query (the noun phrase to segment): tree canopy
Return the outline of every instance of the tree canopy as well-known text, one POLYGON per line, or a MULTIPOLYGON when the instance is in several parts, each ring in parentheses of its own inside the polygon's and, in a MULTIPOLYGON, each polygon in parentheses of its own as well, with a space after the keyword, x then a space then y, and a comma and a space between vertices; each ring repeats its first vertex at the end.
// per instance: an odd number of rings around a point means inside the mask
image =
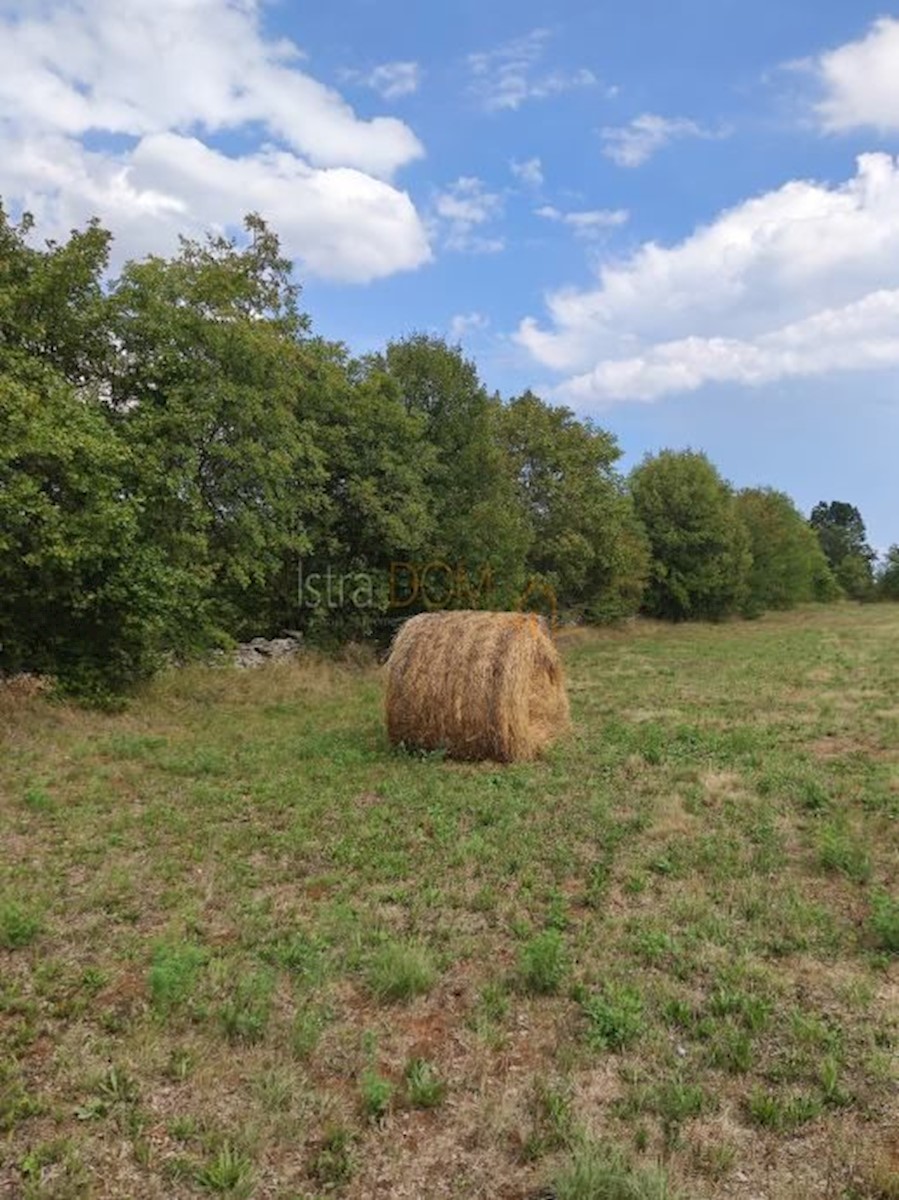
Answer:
MULTIPOLYGON (((847 594, 868 599, 875 593, 872 554, 859 510, 844 501, 818 504, 807 524, 788 496, 767 488, 735 492, 702 453, 664 450, 622 477, 614 434, 528 391, 506 401, 490 391, 463 350, 430 333, 411 333, 362 358, 316 334, 276 235, 257 215, 247 217, 242 235, 182 241, 176 253, 127 263, 116 280, 107 278, 111 234, 93 221, 61 243, 36 244, 31 218, 14 223, 0 205, 0 672, 26 669, 52 673, 67 687, 98 696, 149 674, 163 660, 200 654, 242 636, 300 629, 315 642, 388 636, 399 620, 421 607, 544 607, 565 619, 605 623, 640 611, 670 619, 715 619, 847 594), (312 577, 356 581, 328 592, 304 587, 312 577)), ((877 577, 876 594, 899 599, 899 550, 893 546, 877 577)))

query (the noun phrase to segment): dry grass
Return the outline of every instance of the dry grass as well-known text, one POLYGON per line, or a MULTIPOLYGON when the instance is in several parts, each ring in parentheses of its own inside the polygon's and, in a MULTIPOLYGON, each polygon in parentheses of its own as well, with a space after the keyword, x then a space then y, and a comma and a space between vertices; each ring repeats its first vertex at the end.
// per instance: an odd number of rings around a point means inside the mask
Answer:
POLYGON ((841 607, 718 627, 636 625, 625 633, 580 633, 564 646, 576 732, 537 762, 500 766, 393 753, 383 732, 383 673, 374 666, 305 661, 255 673, 189 669, 163 677, 122 713, 89 713, 33 695, 9 706, 0 719, 0 1193, 21 1200, 184 1200, 216 1194, 264 1199, 530 1200, 555 1185, 560 1195, 690 1196, 691 1200, 891 1200, 899 1195, 899 942, 899 805, 899 608, 841 607), (419 1063, 441 1084, 430 1107, 417 1102, 408 1081, 419 1063))
POLYGON ((427 751, 443 751, 450 757, 463 760, 532 761, 568 727, 569 709, 561 661, 544 622, 534 614, 466 611, 422 614, 407 621, 395 639, 387 666, 386 715, 391 744, 427 751))

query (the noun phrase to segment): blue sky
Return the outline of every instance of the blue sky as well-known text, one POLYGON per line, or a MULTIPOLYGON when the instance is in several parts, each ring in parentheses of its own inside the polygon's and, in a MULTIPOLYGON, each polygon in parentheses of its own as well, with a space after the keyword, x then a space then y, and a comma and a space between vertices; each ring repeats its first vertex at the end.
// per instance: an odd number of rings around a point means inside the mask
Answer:
POLYGON ((736 485, 778 485, 807 510, 820 498, 858 503, 876 547, 899 541, 899 162, 899 12, 866 3, 681 0, 679 4, 477 3, 426 6, 382 0, 345 0, 318 6, 248 0, 103 0, 0 0, 0 194, 13 209, 29 207, 46 235, 58 235, 96 212, 117 235, 117 258, 174 249, 177 232, 233 227, 247 208, 261 210, 281 233, 304 286, 304 303, 318 331, 363 352, 416 328, 459 338, 489 385, 509 396, 527 386, 594 419, 617 434, 627 465, 664 446, 703 448, 736 485))

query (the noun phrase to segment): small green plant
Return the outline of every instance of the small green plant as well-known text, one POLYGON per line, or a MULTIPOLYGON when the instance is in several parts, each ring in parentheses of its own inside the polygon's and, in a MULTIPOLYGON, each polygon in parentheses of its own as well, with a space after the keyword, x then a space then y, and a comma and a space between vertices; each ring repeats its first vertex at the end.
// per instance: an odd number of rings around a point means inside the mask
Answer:
POLYGON ((478 1010, 485 1020, 498 1023, 504 1020, 509 1015, 510 1003, 509 996, 502 983, 497 981, 491 981, 484 986, 480 993, 478 1001, 478 1010))
POLYGON ((214 1158, 196 1171, 195 1179, 198 1186, 204 1190, 215 1193, 244 1197, 249 1196, 252 1190, 252 1164, 249 1158, 241 1152, 231 1142, 225 1142, 219 1149, 214 1158))
POLYGON ((522 1147, 522 1156, 525 1161, 531 1161, 553 1152, 570 1147, 575 1140, 575 1125, 572 1104, 571 1088, 564 1082, 552 1083, 542 1079, 536 1079, 529 1104, 532 1127, 522 1147))
POLYGON ((849 1103, 850 1099, 840 1086, 840 1065, 834 1057, 828 1056, 822 1062, 819 1073, 819 1079, 824 1103, 833 1107, 841 1107, 849 1103))
POLYGON ((240 977, 232 987, 231 993, 219 1009, 219 1020, 228 1039, 233 1042, 255 1043, 261 1040, 265 1033, 271 1011, 274 977, 268 972, 254 972, 240 977))
POLYGON ((446 1093, 446 1086, 434 1065, 424 1059, 414 1058, 407 1064, 404 1074, 407 1101, 414 1108, 433 1108, 441 1105, 446 1093))
POLYGON ((818 1097, 806 1094, 782 1097, 774 1093, 756 1089, 747 1099, 747 1109, 750 1119, 757 1125, 779 1132, 790 1131, 815 1118, 821 1113, 823 1106, 822 1100, 818 1097))
POLYGON ((744 1074, 750 1070, 753 1062, 753 1046, 750 1034, 745 1030, 728 1023, 712 1039, 709 1050, 709 1060, 712 1065, 734 1074, 744 1074))
POLYGON ((371 962, 368 975, 370 989, 379 1000, 392 1002, 408 1000, 419 994, 427 993, 434 983, 435 971, 429 955, 421 945, 411 943, 388 942, 377 951, 371 962))
POLYGON ((315 1004, 300 1008, 295 1014, 291 1029, 291 1046, 294 1056, 301 1061, 306 1061, 311 1057, 317 1046, 328 1019, 325 1010, 315 1004))
POLYGON ((620 1152, 588 1140, 576 1149, 553 1181, 552 1194, 556 1200, 678 1200, 678 1196, 669 1186, 665 1172, 658 1168, 636 1168, 630 1165, 620 1152))
POLYGON ((363 1072, 361 1080, 361 1105, 364 1113, 370 1120, 379 1120, 385 1116, 388 1110, 394 1089, 392 1083, 373 1069, 369 1068, 363 1072))
POLYGON ((894 954, 899 954, 899 899, 895 899, 885 893, 879 893, 873 898, 869 926, 878 948, 894 954))
POLYGON ((321 941, 302 932, 296 932, 275 943, 266 956, 276 965, 290 972, 297 983, 307 987, 313 987, 321 983, 326 974, 325 947, 321 941))
POLYGON ((343 1127, 338 1126, 328 1129, 319 1147, 314 1154, 310 1166, 311 1175, 322 1187, 337 1187, 349 1181, 352 1176, 354 1167, 353 1156, 353 1141, 351 1133, 343 1127))
POLYGON ((136 1080, 124 1069, 111 1065, 97 1085, 96 1092, 103 1099, 111 1104, 122 1104, 127 1105, 136 1103, 139 1099, 139 1090, 136 1080))
POLYGON ((166 1074, 169 1079, 179 1083, 187 1080, 193 1071, 195 1064, 194 1056, 189 1049, 181 1046, 176 1046, 171 1049, 166 1067, 166 1074))
POLYGON ((856 883, 866 883, 870 880, 872 872, 871 858, 864 846, 853 838, 839 822, 830 822, 822 829, 819 846, 819 862, 825 870, 842 874, 856 883))
POLYGON ((32 942, 41 930, 42 922, 37 915, 13 901, 5 901, 0 904, 0 948, 11 950, 23 948, 32 942))
POLYGON ((709 1013, 716 1017, 734 1017, 749 1031, 755 1033, 765 1029, 771 1016, 771 1004, 763 997, 726 986, 719 986, 709 998, 708 1007, 709 1013))
POLYGON ((557 929, 550 928, 535 936, 522 947, 519 956, 519 974, 524 990, 537 995, 553 994, 558 991, 567 970, 567 959, 564 940, 557 929))
POLYGON ((55 800, 48 792, 41 788, 31 788, 25 791, 23 799, 24 806, 32 812, 51 813, 55 811, 57 806, 55 800))
POLYGON ((208 954, 202 947, 186 942, 158 943, 154 950, 153 957, 147 980, 152 1007, 159 1013, 165 1015, 189 1002, 193 993, 200 971, 208 959, 208 954))
POLYGON ((254 1090, 263 1109, 268 1112, 287 1112, 291 1107, 295 1090, 295 1079, 290 1071, 277 1067, 272 1067, 261 1074, 255 1083, 254 1090))
POLYGON ((172 1138, 183 1143, 191 1141, 198 1136, 201 1128, 200 1122, 193 1115, 183 1115, 171 1119, 167 1125, 167 1131, 172 1138))
POLYGON ((601 991, 580 998, 581 1008, 588 1022, 586 1036, 588 1044, 595 1050, 616 1050, 626 1047, 636 1040, 644 1029, 644 1010, 642 998, 636 990, 626 985, 609 983, 601 991))

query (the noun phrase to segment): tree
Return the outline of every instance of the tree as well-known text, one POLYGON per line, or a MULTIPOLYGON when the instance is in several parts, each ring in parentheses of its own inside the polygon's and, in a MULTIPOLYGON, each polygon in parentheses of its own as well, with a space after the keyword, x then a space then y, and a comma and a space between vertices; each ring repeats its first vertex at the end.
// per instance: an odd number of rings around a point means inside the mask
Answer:
POLYGON ((884 561, 878 573, 877 585, 879 595, 883 598, 888 600, 899 601, 899 544, 894 544, 888 550, 884 561))
MULTIPOLYGON (((326 509, 315 533, 313 549, 304 558, 304 574, 329 572, 349 585, 335 589, 324 604, 304 596, 299 620, 294 610, 290 623, 305 625, 312 636, 330 642, 382 632, 378 624, 391 605, 391 563, 421 562, 434 534, 433 502, 427 483, 436 466, 436 453, 427 438, 426 416, 405 406, 396 380, 372 363, 350 359, 343 345, 317 340, 306 345, 316 364, 315 423, 325 468, 326 509)), ((311 400, 307 392, 304 408, 309 415, 311 400)), ((293 605, 297 592, 293 578, 293 605)))
POLYGON ((309 321, 297 308, 298 292, 276 238, 257 216, 245 220, 250 243, 241 247, 231 238, 211 237, 204 243, 182 240, 180 254, 169 260, 156 257, 127 264, 111 295, 112 325, 117 351, 111 374, 110 406, 117 425, 135 451, 136 474, 131 486, 145 498, 145 537, 165 550, 171 561, 194 572, 206 593, 205 621, 232 634, 259 632, 260 616, 268 613, 273 586, 290 564, 314 547, 314 532, 325 520, 327 470, 317 428, 318 364, 302 343, 309 321))
POLYGON ((131 452, 114 433, 96 401, 79 394, 46 365, 23 359, 14 373, 8 360, 0 379, 0 579, 0 670, 28 670, 53 674, 71 691, 98 697, 150 674, 157 664, 169 630, 175 622, 180 590, 177 574, 159 547, 146 543, 141 534, 142 501, 127 491, 131 452))
POLYGON ((89 386, 101 380, 110 349, 107 321, 107 301, 102 281, 107 266, 111 234, 92 220, 84 230, 73 230, 66 243, 47 242, 42 249, 28 244, 34 229, 33 217, 26 213, 18 224, 11 223, 0 202, 0 357, 13 353, 45 364, 74 386, 89 386))
POLYGON ((504 444, 516 481, 521 505, 527 515, 531 535, 526 567, 530 578, 544 581, 553 589, 560 607, 595 621, 613 620, 634 613, 639 606, 648 569, 648 546, 622 479, 613 468, 621 453, 612 435, 576 418, 568 408, 549 406, 529 391, 509 403, 503 411, 501 425, 504 444))
POLYGON ((677 620, 696 618, 718 619, 740 609, 746 597, 751 559, 748 535, 737 510, 733 493, 703 453, 665 451, 647 458, 631 473, 630 484, 636 512, 648 535, 652 557, 649 582, 644 608, 650 615, 677 620))
POLYGON ((817 537, 787 494, 770 489, 744 489, 737 496, 737 508, 749 534, 752 563, 748 578, 747 613, 757 614, 768 609, 789 609, 802 602, 834 599, 840 592, 817 537))
POLYGON ((870 598, 874 582, 873 565, 877 557, 867 543, 865 526, 859 510, 849 503, 838 501, 822 502, 815 505, 811 513, 810 524, 817 534, 824 552, 836 578, 848 595, 856 599, 870 598))
POLYGON ((27 240, 34 227, 29 215, 13 226, 0 206, 0 601, 0 671, 30 670, 54 674, 67 689, 98 697, 151 673, 167 643, 167 634, 189 608, 179 574, 160 549, 142 537, 144 502, 129 486, 135 467, 133 450, 111 425, 103 400, 105 367, 109 357, 108 306, 102 283, 110 235, 93 222, 63 243, 34 248, 27 240))
POLYGON ((408 413, 420 413, 435 457, 426 479, 432 497, 433 533, 426 556, 433 562, 444 564, 473 584, 473 591, 457 586, 450 600, 458 606, 478 606, 489 598, 479 590, 486 570, 493 583, 488 602, 498 606, 513 604, 523 591, 528 534, 527 525, 500 437, 502 407, 498 397, 487 394, 473 362, 464 358, 460 349, 427 334, 414 334, 402 340, 389 343, 384 354, 370 361, 370 369, 387 374, 396 384, 408 413))

